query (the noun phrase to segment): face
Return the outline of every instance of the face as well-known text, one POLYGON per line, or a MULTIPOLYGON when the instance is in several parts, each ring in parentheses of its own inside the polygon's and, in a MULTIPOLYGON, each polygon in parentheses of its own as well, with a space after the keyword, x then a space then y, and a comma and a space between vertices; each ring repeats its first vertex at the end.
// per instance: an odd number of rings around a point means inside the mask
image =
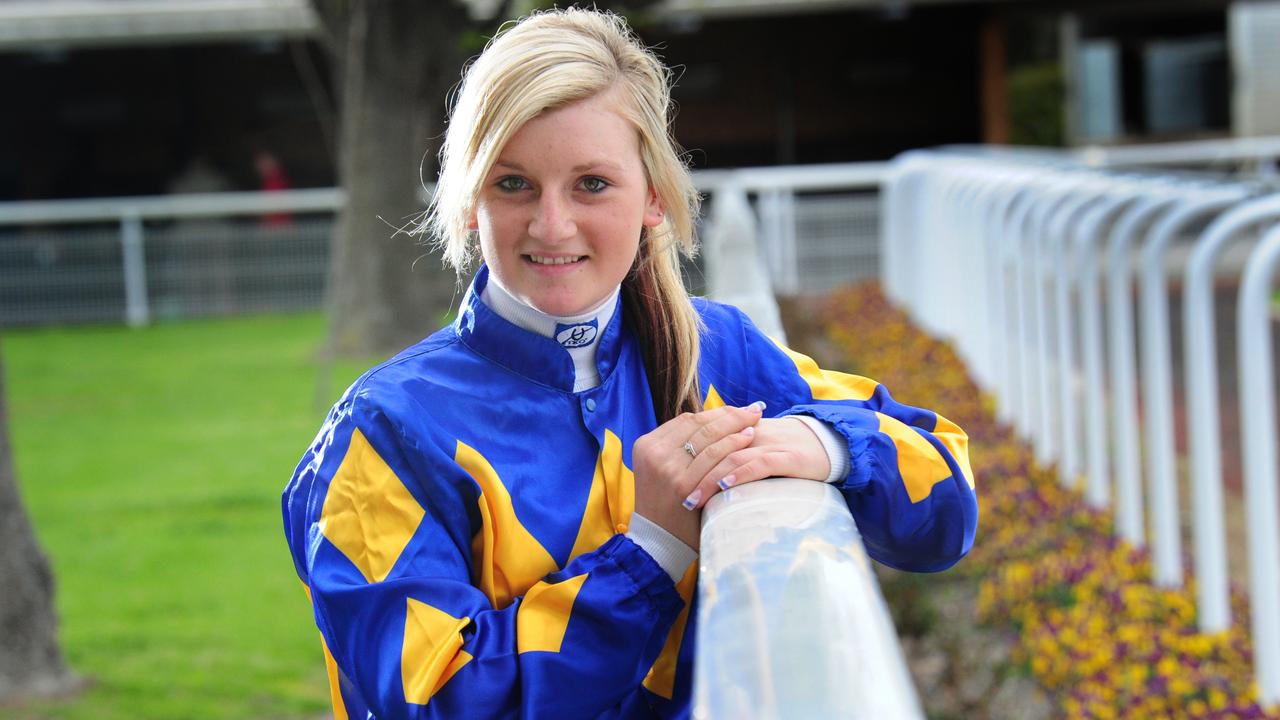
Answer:
POLYGON ((548 314, 563 316, 583 313, 601 303, 626 276, 636 256, 642 227, 656 227, 663 220, 663 209, 647 180, 636 130, 615 110, 615 101, 605 94, 541 113, 518 130, 503 149, 481 188, 471 226, 478 231, 482 254, 494 278, 516 298, 548 314))

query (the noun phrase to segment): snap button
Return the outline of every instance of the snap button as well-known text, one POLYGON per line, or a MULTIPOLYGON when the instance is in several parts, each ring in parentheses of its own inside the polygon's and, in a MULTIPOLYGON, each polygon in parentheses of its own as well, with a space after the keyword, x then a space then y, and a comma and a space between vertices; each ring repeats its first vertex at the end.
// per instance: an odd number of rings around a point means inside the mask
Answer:
POLYGON ((593 412, 596 408, 596 401, 592 398, 587 398, 585 401, 585 407, 588 412, 593 412))
POLYGON ((626 532, 628 528, 626 524, 619 523, 616 527, 616 531, 621 534, 626 532))

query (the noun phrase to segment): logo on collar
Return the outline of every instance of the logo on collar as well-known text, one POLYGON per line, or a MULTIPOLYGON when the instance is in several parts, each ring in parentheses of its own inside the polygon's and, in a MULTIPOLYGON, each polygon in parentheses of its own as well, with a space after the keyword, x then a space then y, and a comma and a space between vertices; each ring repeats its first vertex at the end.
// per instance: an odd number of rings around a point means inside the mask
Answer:
POLYGON ((595 340, 598 330, 598 321, 594 318, 585 323, 569 324, 558 323, 555 328, 555 340, 565 348, 573 348, 582 347, 590 344, 595 340))

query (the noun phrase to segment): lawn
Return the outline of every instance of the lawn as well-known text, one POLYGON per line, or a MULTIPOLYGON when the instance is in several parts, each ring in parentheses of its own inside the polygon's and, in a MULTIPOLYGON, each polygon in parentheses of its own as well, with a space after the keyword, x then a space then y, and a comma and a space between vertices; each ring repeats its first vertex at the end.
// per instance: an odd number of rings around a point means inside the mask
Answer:
POLYGON ((367 363, 343 363, 323 374, 315 352, 324 329, 323 317, 314 314, 190 322, 135 330, 113 327, 9 331, 3 341, 18 484, 41 541, 55 568, 63 650, 74 670, 91 681, 87 690, 72 701, 0 709, 0 716, 31 719, 317 718, 329 707, 319 639, 282 537, 279 495, 296 462, 318 428, 328 405, 367 363))

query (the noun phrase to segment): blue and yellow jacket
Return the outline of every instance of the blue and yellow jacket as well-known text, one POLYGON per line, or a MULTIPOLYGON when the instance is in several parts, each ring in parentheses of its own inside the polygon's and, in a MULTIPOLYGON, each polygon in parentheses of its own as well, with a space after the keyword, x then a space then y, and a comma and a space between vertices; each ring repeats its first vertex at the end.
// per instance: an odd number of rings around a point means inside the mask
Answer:
MULTIPOLYGON (((603 332, 597 352, 600 386, 575 394, 573 361, 557 342, 511 325, 478 299, 487 275, 483 268, 462 303, 458 321, 361 376, 335 405, 282 495, 285 531, 298 575, 308 590, 324 645, 335 715, 340 718, 617 717, 687 717, 690 709, 696 562, 677 584, 626 533, 633 509, 632 444, 656 425, 640 351, 619 310, 603 332)), ((850 473, 840 485, 871 556, 892 567, 918 571, 944 570, 969 551, 978 515, 964 432, 938 414, 896 403, 882 386, 870 379, 820 370, 810 359, 771 342, 736 308, 696 299, 695 306, 705 323, 699 376, 707 407, 766 400, 766 415, 809 414, 832 425, 849 442, 850 473)))

